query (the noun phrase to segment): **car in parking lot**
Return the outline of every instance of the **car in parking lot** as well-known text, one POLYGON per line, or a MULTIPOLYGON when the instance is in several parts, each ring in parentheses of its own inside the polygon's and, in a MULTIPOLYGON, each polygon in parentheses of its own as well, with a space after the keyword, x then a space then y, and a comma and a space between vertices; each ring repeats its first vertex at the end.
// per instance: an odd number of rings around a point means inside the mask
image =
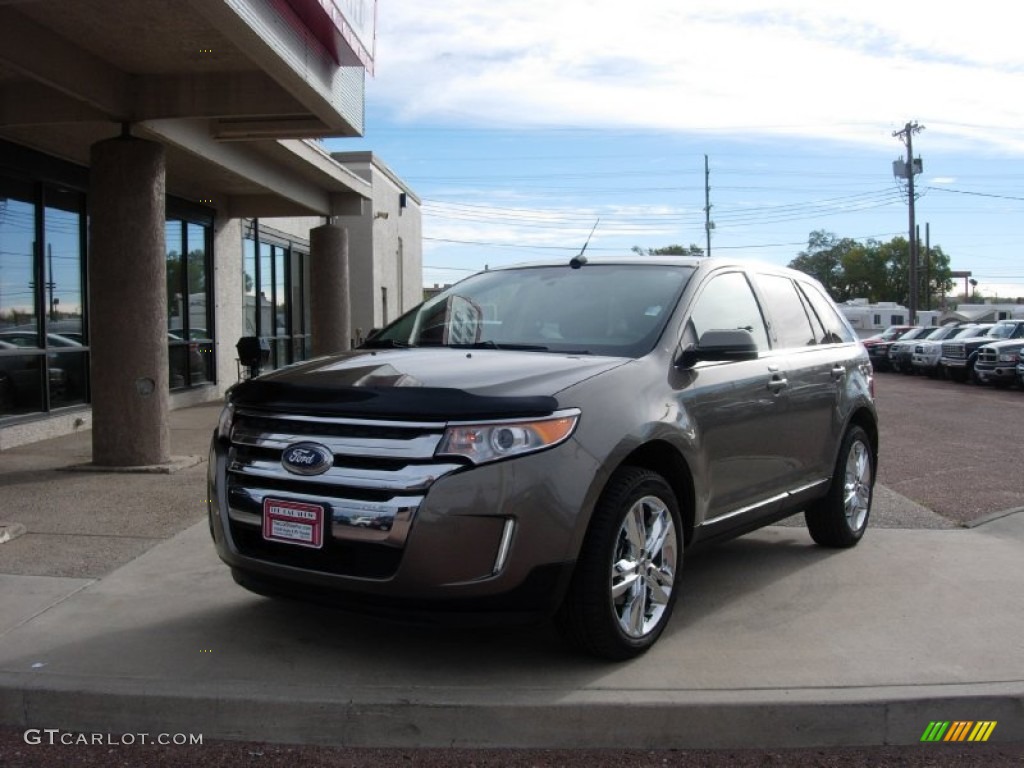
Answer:
POLYGON ((983 346, 995 341, 1024 338, 1024 319, 1020 320, 1001 320, 992 325, 984 335, 971 338, 961 338, 944 341, 942 345, 941 363, 950 379, 960 382, 974 380, 974 371, 979 349, 983 346))
POLYGON ((1006 387, 1012 385, 1017 379, 1017 367, 1024 344, 1024 339, 1015 339, 985 344, 978 349, 974 370, 975 378, 978 383, 985 384, 990 383, 998 387, 1006 387))
POLYGON ((984 335, 992 324, 971 324, 954 324, 943 326, 935 331, 931 336, 915 343, 911 359, 911 364, 916 372, 925 374, 932 378, 937 377, 942 373, 941 358, 943 340, 958 338, 964 339, 984 335))
POLYGON ((879 448, 872 369, 865 349, 819 283, 803 273, 773 266, 713 259, 633 257, 494 268, 465 279, 404 314, 357 349, 281 369, 232 386, 211 444, 208 500, 210 529, 218 553, 240 585, 260 594, 317 601, 402 617, 511 616, 519 620, 552 616, 570 642, 599 657, 622 660, 647 651, 665 629, 678 597, 683 554, 697 546, 737 536, 803 510, 812 540, 827 547, 854 547, 868 525, 879 448))
POLYGON ((896 372, 913 373, 911 362, 912 355, 917 341, 930 337, 938 329, 933 327, 919 327, 910 329, 895 341, 889 344, 887 353, 889 369, 896 372))
POLYGON ((862 342, 876 371, 882 371, 887 370, 889 366, 888 353, 889 345, 900 338, 906 333, 919 326, 905 325, 893 325, 878 334, 865 338, 862 342))

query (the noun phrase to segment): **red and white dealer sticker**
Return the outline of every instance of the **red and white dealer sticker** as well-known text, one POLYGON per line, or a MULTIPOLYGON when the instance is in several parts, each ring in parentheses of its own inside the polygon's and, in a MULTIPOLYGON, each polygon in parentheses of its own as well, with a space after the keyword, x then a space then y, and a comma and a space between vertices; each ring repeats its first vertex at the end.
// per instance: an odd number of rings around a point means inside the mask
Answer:
POLYGON ((276 499, 266 498, 263 507, 263 539, 319 549, 323 547, 324 511, 323 506, 276 499))

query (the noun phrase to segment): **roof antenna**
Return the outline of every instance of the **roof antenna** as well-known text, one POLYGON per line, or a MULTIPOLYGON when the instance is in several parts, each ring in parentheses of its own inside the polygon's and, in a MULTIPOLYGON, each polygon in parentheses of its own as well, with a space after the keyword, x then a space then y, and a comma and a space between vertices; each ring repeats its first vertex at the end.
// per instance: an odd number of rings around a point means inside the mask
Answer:
POLYGON ((578 255, 574 256, 570 261, 569 266, 573 269, 578 269, 588 262, 585 255, 585 251, 600 221, 599 217, 595 223, 582 248, 578 255))

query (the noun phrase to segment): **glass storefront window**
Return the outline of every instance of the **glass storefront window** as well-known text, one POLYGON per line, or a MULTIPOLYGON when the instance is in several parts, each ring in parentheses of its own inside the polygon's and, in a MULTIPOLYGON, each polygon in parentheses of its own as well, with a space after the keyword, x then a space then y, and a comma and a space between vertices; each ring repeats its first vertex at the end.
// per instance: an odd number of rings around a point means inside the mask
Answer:
POLYGON ((243 246, 243 285, 245 308, 245 334, 267 339, 271 350, 270 367, 275 368, 306 359, 309 354, 309 301, 308 252, 305 247, 293 242, 283 244, 269 237, 260 235, 258 224, 253 224, 252 235, 245 238, 243 246))
MULTIPOLYGON (((12 353, 18 348, 6 341, 0 341, 0 417, 43 411, 44 403, 42 382, 44 356, 12 353)), ((50 375, 62 379, 62 374, 51 368, 50 375)))
POLYGON ((4 178, 0 180, 0 417, 36 413, 88 402, 88 351, 85 319, 83 246, 84 194, 54 186, 4 178))
POLYGON ((0 333, 13 330, 37 329, 36 269, 35 248, 37 237, 36 209, 32 185, 0 178, 0 333))
POLYGON ((209 270, 209 245, 211 238, 211 228, 207 225, 168 217, 166 224, 169 369, 169 385, 172 390, 205 384, 215 380, 215 362, 213 350, 209 270))
POLYGON ((254 240, 247 238, 243 242, 243 284, 244 306, 244 336, 257 336, 257 285, 256 244, 254 240))
POLYGON ((87 341, 84 320, 84 292, 83 281, 82 226, 84 202, 82 193, 65 190, 46 189, 45 196, 44 223, 46 252, 43 259, 45 311, 47 315, 47 332, 85 345, 87 341))

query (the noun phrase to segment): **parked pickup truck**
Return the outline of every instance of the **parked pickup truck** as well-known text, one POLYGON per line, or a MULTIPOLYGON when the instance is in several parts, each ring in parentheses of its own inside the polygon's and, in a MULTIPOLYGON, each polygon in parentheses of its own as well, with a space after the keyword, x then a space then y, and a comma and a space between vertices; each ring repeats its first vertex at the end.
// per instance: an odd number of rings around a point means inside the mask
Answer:
POLYGON ((888 352, 890 344, 901 338, 910 331, 918 328, 919 326, 897 325, 889 327, 880 333, 861 340, 863 345, 867 351, 871 362, 876 371, 888 370, 889 366, 888 352))
POLYGON ((922 373, 934 378, 942 372, 941 359, 943 342, 954 338, 963 339, 985 335, 992 324, 950 324, 935 330, 929 337, 915 343, 911 359, 911 364, 916 373, 922 373))
POLYGON ((887 353, 889 367, 893 372, 914 373, 911 363, 914 347, 918 341, 929 338, 940 329, 933 327, 920 327, 911 329, 889 345, 887 353))
POLYGON ((991 383, 998 387, 1006 387, 1012 385, 1017 378, 1017 367, 1024 344, 1024 339, 1014 339, 1004 341, 994 342, 979 347, 974 369, 976 380, 980 383, 991 383))
POLYGON ((985 335, 969 339, 954 339, 942 343, 941 363, 950 379, 960 382, 972 380, 979 349, 983 346, 995 341, 1024 338, 1024 320, 1003 320, 994 324, 985 335))

